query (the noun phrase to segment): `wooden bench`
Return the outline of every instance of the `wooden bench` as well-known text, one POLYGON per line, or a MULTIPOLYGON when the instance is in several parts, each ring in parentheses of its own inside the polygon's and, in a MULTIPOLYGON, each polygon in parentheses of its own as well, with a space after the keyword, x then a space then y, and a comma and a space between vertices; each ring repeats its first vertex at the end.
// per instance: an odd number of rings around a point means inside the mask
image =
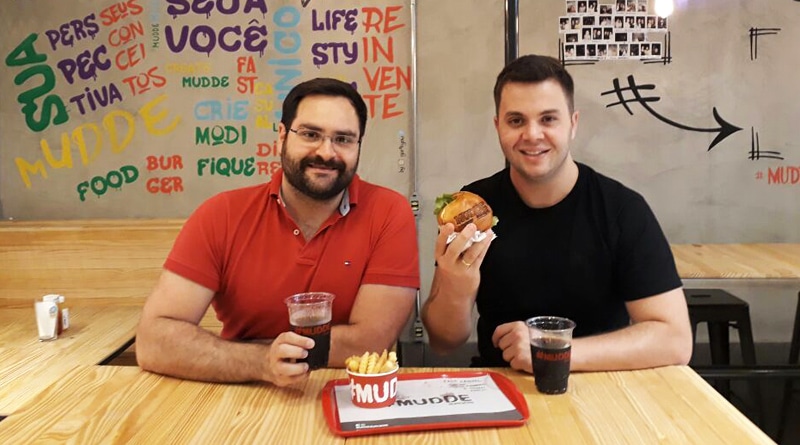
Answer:
MULTIPOLYGON (((109 305, 142 306, 156 283, 167 255, 184 221, 176 219, 127 219, 123 220, 0 221, 0 307, 32 307, 32 302, 45 294, 54 293, 65 295, 66 307, 81 305, 109 305)), ((210 308, 200 325, 218 333, 221 325, 210 308)))

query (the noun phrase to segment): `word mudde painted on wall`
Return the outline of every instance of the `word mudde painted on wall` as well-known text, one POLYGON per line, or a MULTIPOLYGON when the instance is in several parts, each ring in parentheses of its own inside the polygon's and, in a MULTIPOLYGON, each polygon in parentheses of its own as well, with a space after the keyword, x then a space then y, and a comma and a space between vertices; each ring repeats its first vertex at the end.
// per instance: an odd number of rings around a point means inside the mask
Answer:
POLYGON ((148 11, 149 9, 150 31, 150 41, 151 45, 150 48, 154 50, 159 50, 161 38, 160 26, 161 18, 160 9, 162 4, 162 0, 149 0, 148 11))
POLYGON ((70 118, 63 100, 57 94, 50 94, 56 86, 56 79, 54 70, 48 65, 43 63, 47 61, 47 55, 38 53, 33 45, 39 36, 33 32, 6 56, 5 63, 7 67, 27 67, 14 77, 14 84, 18 86, 25 84, 30 80, 38 78, 38 84, 17 96, 17 102, 22 105, 22 113, 25 117, 26 127, 35 132, 40 132, 48 128, 51 124, 58 125, 66 123, 70 118))
POLYGON ((774 168, 768 168, 767 180, 769 185, 800 185, 800 167, 792 166, 781 166, 774 168))
POLYGON ((227 88, 229 85, 229 80, 228 76, 202 76, 198 77, 183 77, 180 85, 184 88, 227 88))
POLYGON ((123 185, 135 182, 139 176, 139 170, 134 166, 127 165, 119 168, 119 170, 113 170, 109 172, 104 176, 95 176, 90 180, 79 183, 76 188, 80 201, 86 201, 86 195, 89 190, 98 197, 102 196, 110 189, 120 190, 123 185))
MULTIPOLYGON (((14 160, 23 183, 29 190, 32 186, 31 175, 39 175, 45 179, 49 176, 44 161, 52 169, 73 168, 72 149, 72 141, 74 142, 80 155, 82 165, 89 165, 97 159, 104 147, 104 134, 107 138, 112 153, 123 153, 131 141, 135 132, 135 119, 132 113, 122 110, 115 110, 108 113, 102 120, 102 128, 96 124, 91 122, 79 126, 70 133, 65 132, 61 134, 61 157, 57 158, 46 139, 41 139, 40 146, 43 157, 32 162, 18 156, 14 160), (93 135, 94 145, 90 146, 87 142, 86 133, 93 135), (125 133, 120 136, 120 127, 125 133)), ((169 119, 167 110, 157 110, 156 107, 166 99, 166 95, 161 95, 150 101, 138 110, 138 115, 142 118, 146 132, 154 136, 161 136, 171 133, 181 121, 180 117, 169 119)))

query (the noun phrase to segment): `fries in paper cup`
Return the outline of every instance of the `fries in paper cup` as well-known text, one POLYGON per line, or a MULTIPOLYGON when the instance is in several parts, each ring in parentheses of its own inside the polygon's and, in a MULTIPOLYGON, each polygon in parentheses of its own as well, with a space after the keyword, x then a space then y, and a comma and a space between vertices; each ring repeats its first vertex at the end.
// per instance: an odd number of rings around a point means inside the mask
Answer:
POLYGON ((366 408, 377 408, 389 406, 395 402, 397 393, 397 372, 399 368, 395 351, 388 352, 385 348, 381 354, 368 351, 361 355, 354 355, 344 360, 349 377, 352 401, 355 406, 366 408))

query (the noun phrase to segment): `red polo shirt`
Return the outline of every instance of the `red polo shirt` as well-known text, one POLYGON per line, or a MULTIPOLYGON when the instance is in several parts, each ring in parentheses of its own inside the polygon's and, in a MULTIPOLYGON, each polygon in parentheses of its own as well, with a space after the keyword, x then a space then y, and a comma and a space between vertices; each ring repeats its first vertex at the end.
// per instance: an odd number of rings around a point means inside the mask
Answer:
POLYGON ((177 238, 165 263, 165 268, 216 292, 212 303, 223 326, 222 337, 228 339, 273 338, 289 329, 288 314, 283 299, 293 294, 308 291, 333 292, 336 296, 333 305, 333 324, 347 323, 360 284, 379 284, 415 288, 420 285, 415 221, 408 202, 398 192, 368 183, 355 176, 339 208, 321 227, 316 235, 307 243, 281 202, 280 189, 282 175, 281 171, 274 175, 271 182, 221 193, 204 202, 188 219, 177 238))

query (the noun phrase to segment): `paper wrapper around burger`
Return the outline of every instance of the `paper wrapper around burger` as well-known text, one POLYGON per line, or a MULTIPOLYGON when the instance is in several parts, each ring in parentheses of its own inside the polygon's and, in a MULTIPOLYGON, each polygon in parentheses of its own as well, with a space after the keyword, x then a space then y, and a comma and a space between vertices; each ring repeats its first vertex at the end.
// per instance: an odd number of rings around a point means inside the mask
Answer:
MULTIPOLYGON (((469 248, 473 243, 483 241, 487 236, 487 232, 476 231, 472 237, 470 238, 465 246, 465 249, 469 248)), ((458 233, 451 233, 448 237, 446 242, 449 244, 458 236, 458 233)), ((493 234, 492 240, 496 239, 498 235, 493 234)))

